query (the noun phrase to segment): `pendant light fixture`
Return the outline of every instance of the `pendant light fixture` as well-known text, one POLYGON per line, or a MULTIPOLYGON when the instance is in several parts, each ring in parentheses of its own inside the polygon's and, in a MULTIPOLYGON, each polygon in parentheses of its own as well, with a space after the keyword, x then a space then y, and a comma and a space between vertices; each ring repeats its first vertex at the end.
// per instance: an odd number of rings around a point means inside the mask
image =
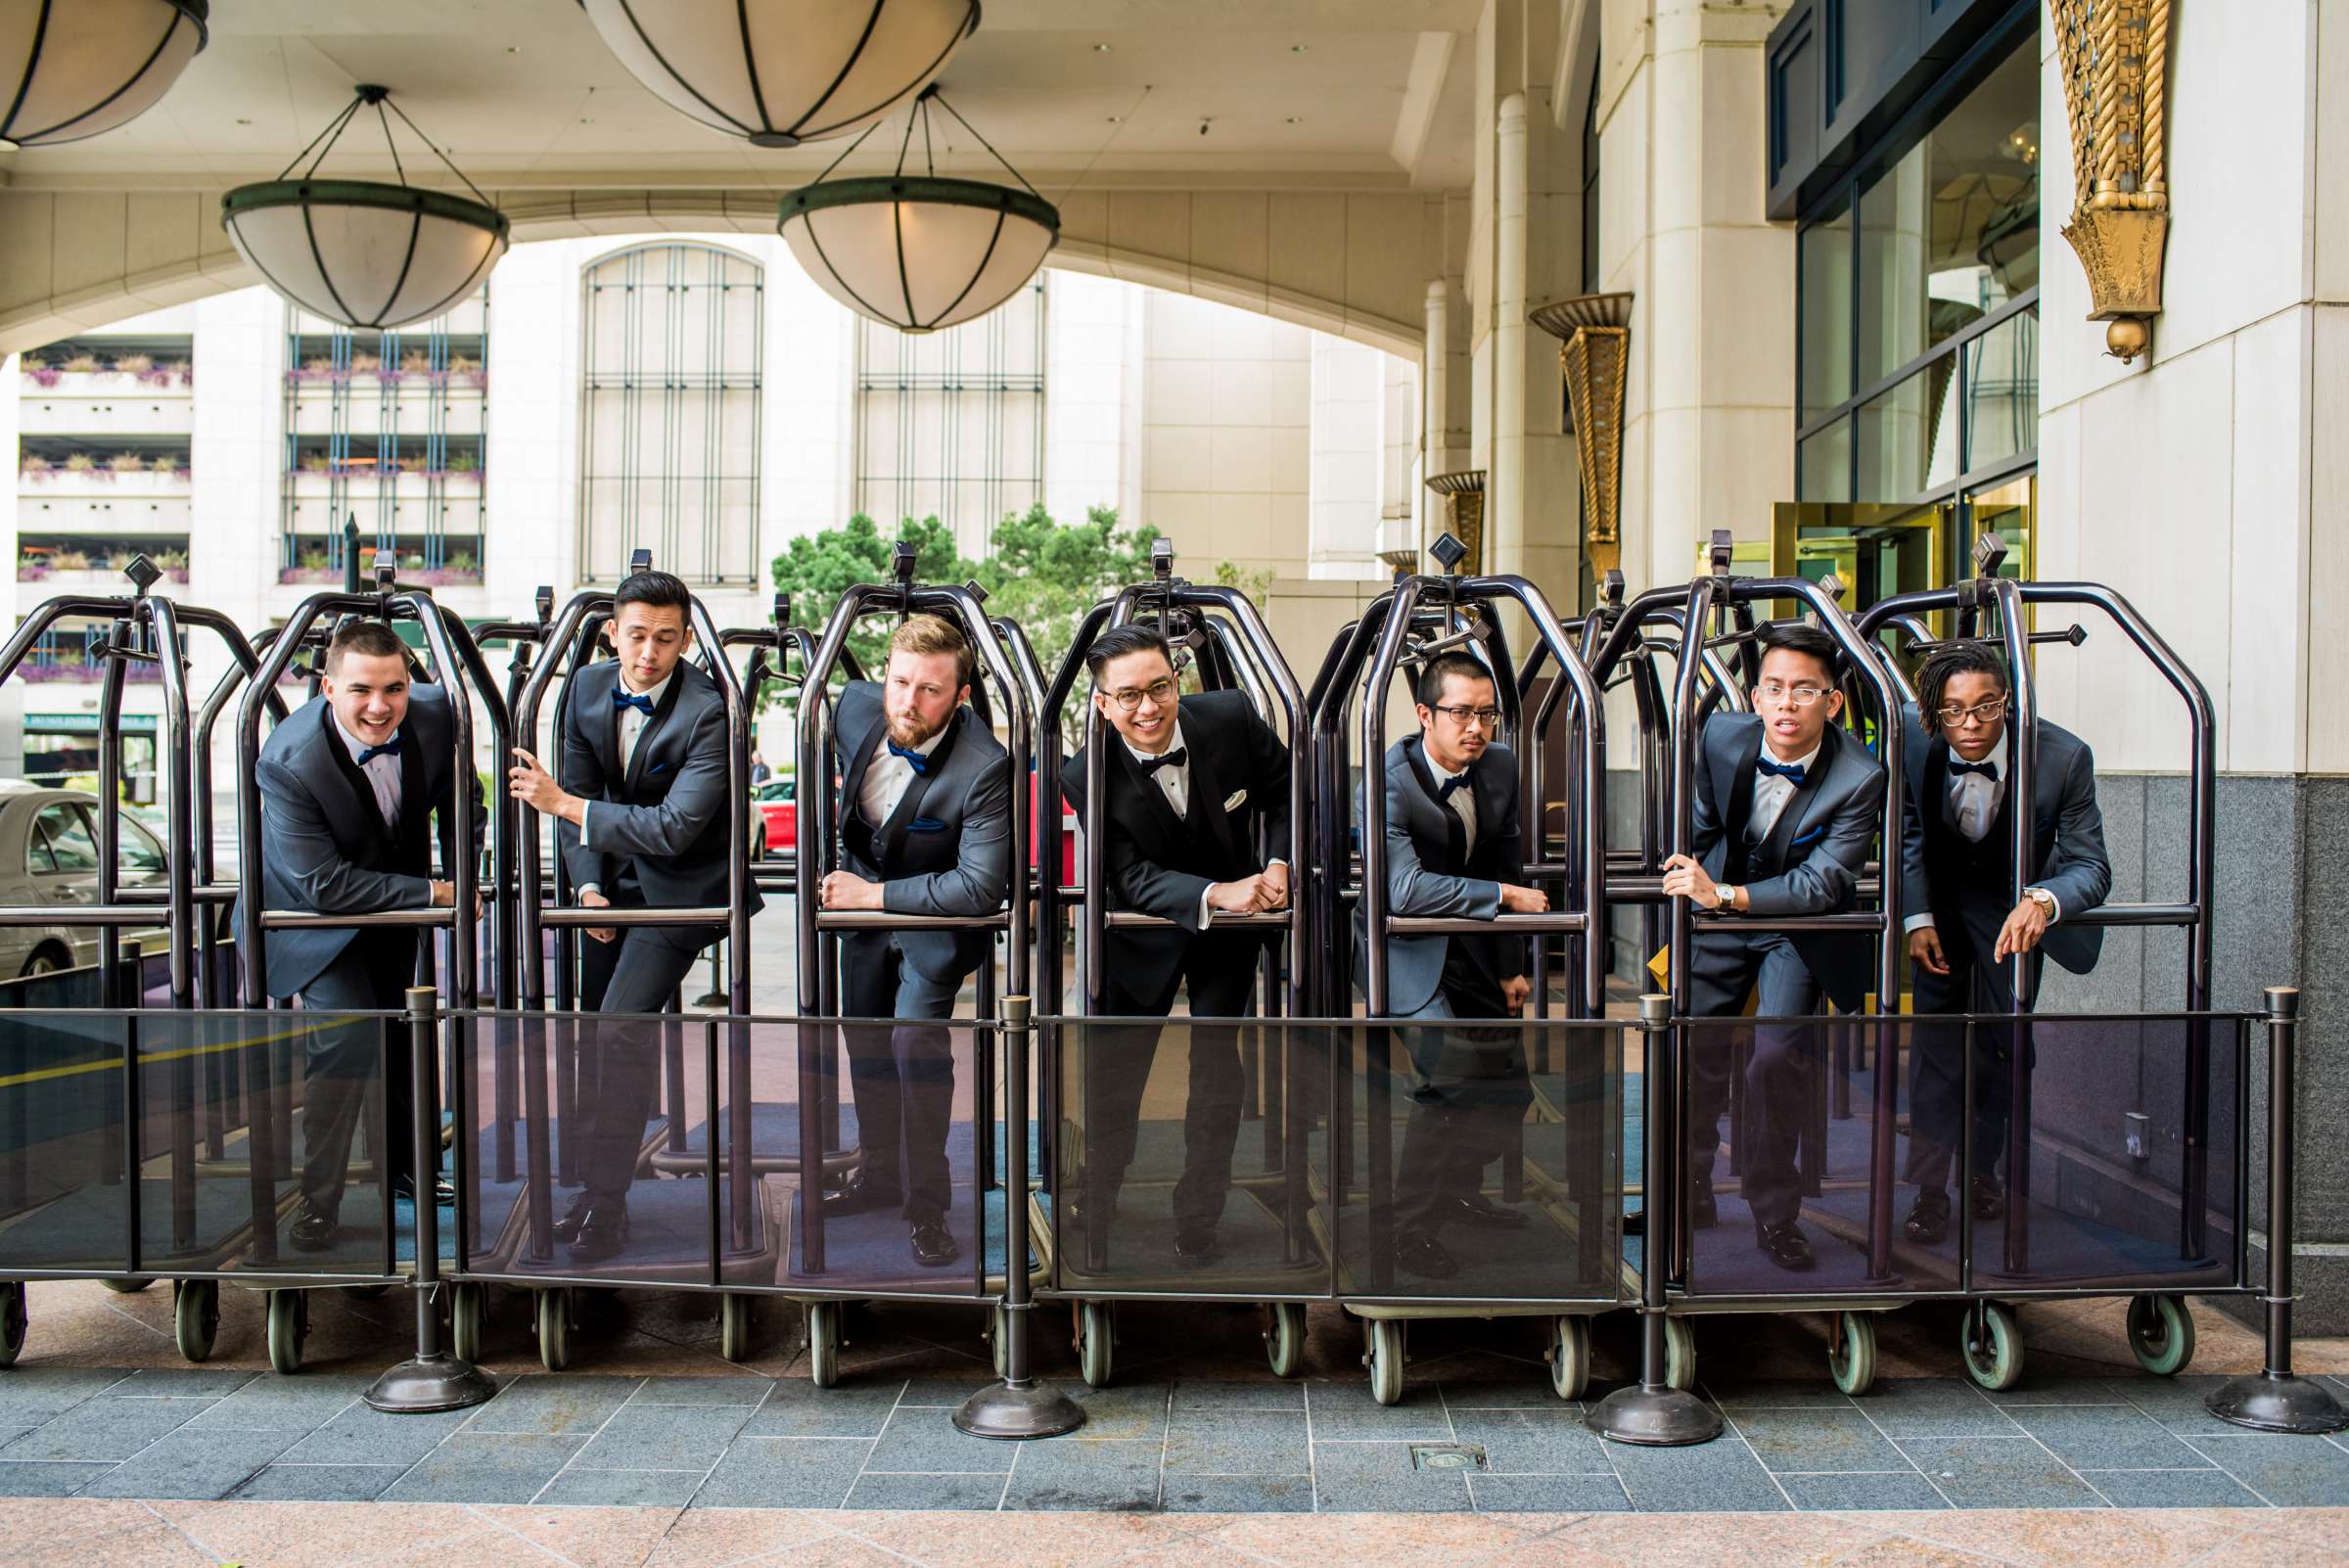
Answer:
POLYGON ((223 224, 236 248, 276 293, 306 312, 357 329, 388 330, 441 314, 473 293, 509 247, 509 221, 376 85, 360 85, 351 104, 272 181, 237 187, 222 196, 223 224), (316 171, 354 116, 370 107, 378 114, 400 183, 316 179, 316 171), (477 200, 407 185, 386 109, 431 149, 477 200), (300 179, 288 177, 315 148, 316 154, 300 179))
POLYGON ((787 148, 854 132, 877 122, 933 79, 979 23, 980 0, 580 0, 581 6, 613 54, 649 91, 691 119, 762 148, 787 148))
POLYGON ((208 0, 0 0, 0 152, 56 145, 103 134, 137 117, 162 97, 207 41, 208 0))
MULTIPOLYGON (((931 87, 924 90, 908 119, 895 174, 816 182, 786 195, 780 206, 779 230, 805 270, 825 292, 861 315, 910 334, 923 334, 968 321, 994 309, 1032 279, 1058 239, 1060 213, 931 87), (1019 188, 935 174, 929 107, 934 100, 1020 182, 1019 188), (903 167, 916 121, 923 131, 929 172, 908 175, 903 167)), ((853 144, 832 167, 856 150, 853 144)))

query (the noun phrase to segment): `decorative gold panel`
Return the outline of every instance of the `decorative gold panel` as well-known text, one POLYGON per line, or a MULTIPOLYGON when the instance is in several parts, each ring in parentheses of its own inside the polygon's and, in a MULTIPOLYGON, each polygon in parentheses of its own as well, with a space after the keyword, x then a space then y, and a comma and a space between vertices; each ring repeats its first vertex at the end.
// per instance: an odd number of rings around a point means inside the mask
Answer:
POLYGON ((1467 549, 1461 563, 1462 575, 1481 576, 1486 569, 1481 547, 1486 471, 1469 470, 1434 477, 1424 482, 1429 489, 1446 497, 1450 530, 1467 549))
POLYGON ((2106 321, 2108 350, 2127 363, 2149 346, 2149 318, 2161 310, 2162 262, 2168 225, 2165 94, 2171 13, 2170 0, 2050 0, 2074 154, 2075 203, 2070 223, 2061 231, 2081 260, 2092 293, 2090 319, 2106 321))
POLYGON ((1532 322, 1561 339, 1560 361, 1564 383, 1568 433, 1578 435, 1578 459, 1587 522, 1585 553, 1595 581, 1620 564, 1620 513, 1624 425, 1629 364, 1629 321, 1635 298, 1629 292, 1583 295, 1545 304, 1529 313, 1532 322))

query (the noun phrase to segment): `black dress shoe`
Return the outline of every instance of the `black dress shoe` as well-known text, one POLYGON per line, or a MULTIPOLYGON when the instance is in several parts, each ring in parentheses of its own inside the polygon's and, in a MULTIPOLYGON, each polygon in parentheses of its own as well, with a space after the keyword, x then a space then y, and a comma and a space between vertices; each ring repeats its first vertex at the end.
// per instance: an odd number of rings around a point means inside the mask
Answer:
POLYGON ((1212 1262, 1220 1253, 1221 1249, 1215 1226, 1203 1224, 1177 1225, 1174 1243, 1175 1256, 1184 1264, 1193 1267, 1200 1267, 1212 1262))
MULTIPOLYGON (((452 1182, 445 1177, 437 1177, 434 1184, 434 1198, 438 1207, 452 1207, 455 1201, 455 1190, 452 1182)), ((395 1195, 412 1203, 416 1201, 416 1190, 412 1178, 402 1176, 395 1179, 395 1195)))
POLYGON ((308 1253, 317 1253, 329 1250, 336 1240, 337 1221, 313 1209, 305 1201, 289 1228, 288 1237, 294 1250, 308 1253))
POLYGON ((1995 1176, 1977 1175, 1971 1183, 1970 1204, 1973 1219, 1979 1222, 1994 1222, 2003 1218, 2006 1210, 2005 1194, 1995 1176))
POLYGON ((822 1199, 823 1211, 827 1218, 839 1218, 898 1207, 903 1203, 902 1194, 893 1189, 876 1186, 860 1172, 852 1175, 840 1187, 825 1192, 822 1199))
POLYGON ((624 1199, 592 1203, 587 1209, 569 1247, 573 1261, 582 1263, 599 1262, 617 1256, 625 1249, 628 1231, 628 1220, 624 1199))
POLYGON ((550 1232, 553 1240, 567 1246, 576 1240, 591 1207, 590 1196, 582 1192, 574 1196, 562 1216, 553 1222, 550 1232))
POLYGON ((925 1268, 941 1268, 952 1264, 959 1256, 959 1246, 941 1220, 930 1220, 914 1223, 910 1229, 910 1245, 915 1262, 925 1268))
POLYGON ((1950 1195, 1945 1188, 1920 1188, 1903 1225, 1903 1233, 1911 1242, 1927 1246, 1939 1245, 1947 1239, 1951 1213, 1950 1195))
POLYGON ((1494 1204, 1480 1193, 1469 1193, 1456 1200, 1456 1213, 1461 1220, 1469 1223, 1490 1227, 1514 1229, 1523 1227, 1530 1222, 1522 1211, 1494 1204))
POLYGON ((1459 1270, 1457 1260, 1431 1235, 1407 1235, 1397 1240, 1396 1265, 1406 1272, 1428 1278, 1447 1279, 1456 1276, 1459 1270))
POLYGON ((1692 1190, 1688 1200, 1689 1224, 1694 1229, 1711 1228, 1718 1223, 1718 1208, 1714 1192, 1709 1184, 1700 1184, 1692 1190))
POLYGON ((1757 1225, 1757 1245, 1775 1266, 1790 1271, 1809 1271, 1815 1268, 1816 1261, 1808 1240, 1794 1222, 1771 1225, 1757 1225))

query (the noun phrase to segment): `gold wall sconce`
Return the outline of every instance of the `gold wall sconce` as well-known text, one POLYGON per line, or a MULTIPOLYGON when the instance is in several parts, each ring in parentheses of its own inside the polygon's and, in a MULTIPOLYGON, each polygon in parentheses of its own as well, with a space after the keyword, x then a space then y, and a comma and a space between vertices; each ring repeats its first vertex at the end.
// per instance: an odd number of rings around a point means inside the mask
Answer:
POLYGON ((1595 581, 1620 565, 1620 517, 1624 424, 1629 369, 1629 330, 1634 295, 1623 292, 1586 295, 1545 303, 1529 312, 1533 323, 1561 340, 1560 363, 1565 389, 1565 433, 1578 436, 1578 459, 1586 519, 1585 554, 1595 581))
MULTIPOLYGON (((1482 541, 1486 471, 1465 470, 1430 478, 1424 482, 1427 488, 1447 498, 1448 529, 1465 547, 1462 568, 1466 576, 1483 575, 1482 541)), ((1415 556, 1397 564, 1407 568, 1415 556)))
POLYGON ((2091 291, 2091 320, 2105 320, 2108 351, 2126 364, 2150 346, 2150 318, 2160 312, 2169 203, 2166 185, 2166 72, 2171 14, 2170 0, 2050 0, 2072 142, 2076 198, 2070 223, 2061 231, 2082 263, 2091 291))

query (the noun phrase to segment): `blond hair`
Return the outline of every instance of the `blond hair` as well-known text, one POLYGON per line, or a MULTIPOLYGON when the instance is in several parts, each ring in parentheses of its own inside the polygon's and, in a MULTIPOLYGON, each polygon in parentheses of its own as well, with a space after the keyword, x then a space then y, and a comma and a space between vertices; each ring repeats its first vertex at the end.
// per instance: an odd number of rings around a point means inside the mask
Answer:
POLYGON ((908 618, 893 633, 889 646, 892 654, 901 651, 920 656, 952 655, 956 660, 958 686, 967 686, 973 683, 976 668, 975 654, 968 640, 954 624, 941 617, 929 614, 917 614, 908 618))

